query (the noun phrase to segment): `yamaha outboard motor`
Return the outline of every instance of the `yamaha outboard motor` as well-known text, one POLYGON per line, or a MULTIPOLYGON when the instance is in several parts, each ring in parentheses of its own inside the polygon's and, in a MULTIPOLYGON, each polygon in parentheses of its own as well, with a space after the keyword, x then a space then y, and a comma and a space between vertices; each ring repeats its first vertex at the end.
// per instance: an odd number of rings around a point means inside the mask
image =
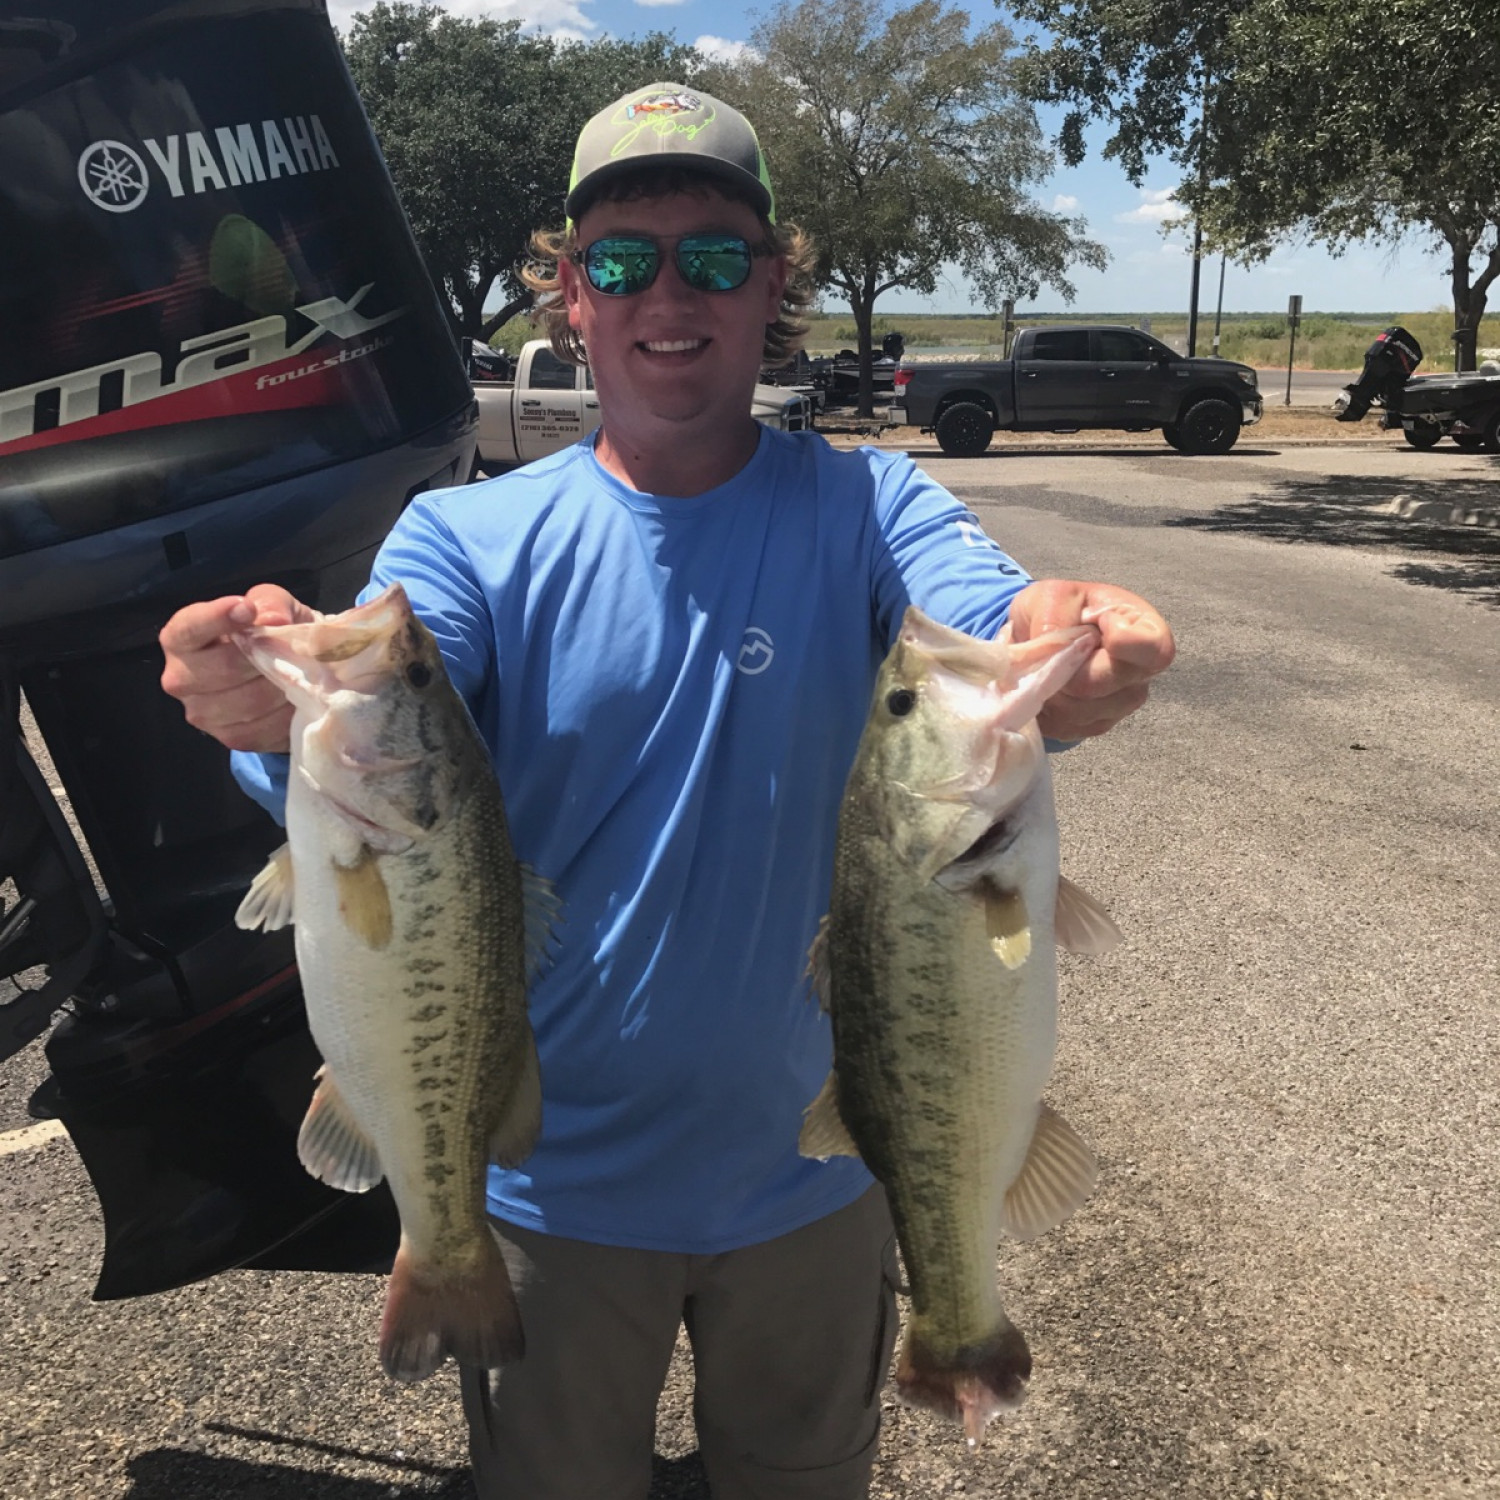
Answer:
POLYGON ((191 729, 161 688, 157 632, 176 607, 273 580, 325 611, 350 603, 384 534, 413 495, 469 477, 477 413, 454 339, 408 228, 320 0, 36 0, 0 19, 0 1061, 58 1021, 45 1045, 52 1075, 32 1107, 64 1121, 100 1196, 107 1239, 96 1297, 155 1292, 239 1265, 375 1269, 393 1252, 397 1223, 386 1191, 353 1198, 318 1185, 299 1165, 294 1144, 316 1066, 288 935, 240 932, 233 919, 240 896, 282 834, 234 785, 222 747, 191 729), (46 745, 70 820, 28 744, 46 745), (2 979, 34 971, 23 994, 2 979))
POLYGON ((1356 382, 1344 388, 1346 395, 1339 403, 1336 420, 1351 422, 1361 420, 1373 404, 1381 403, 1391 415, 1400 416, 1403 387, 1423 358, 1421 345, 1412 334, 1403 328, 1393 325, 1382 332, 1367 350, 1362 373, 1356 382))

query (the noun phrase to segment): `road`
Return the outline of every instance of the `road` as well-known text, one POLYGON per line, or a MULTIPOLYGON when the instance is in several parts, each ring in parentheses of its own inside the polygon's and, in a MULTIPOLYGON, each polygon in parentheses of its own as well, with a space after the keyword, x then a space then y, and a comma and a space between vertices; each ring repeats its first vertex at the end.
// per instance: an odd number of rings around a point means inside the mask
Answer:
MULTIPOLYGON (((1100 960, 1065 959, 1062 1030, 1053 1102, 1095 1147, 1103 1168, 1096 1196, 1062 1229, 999 1253, 1000 1282, 1037 1358, 1030 1401, 971 1455, 950 1428, 891 1407, 874 1495, 1252 1500, 1500 1496, 1500 1007, 1500 857, 1495 840, 1500 733, 1500 528, 1439 526, 1397 514, 1428 498, 1493 505, 1500 460, 1472 455, 1249 443, 1224 459, 1186 459, 1158 449, 922 459, 1032 571, 1113 578, 1158 601, 1179 631, 1180 660, 1134 722, 1056 763, 1066 873, 1113 911, 1127 943, 1100 960)), ((452 1374, 408 1390, 382 1380, 373 1353, 381 1290, 375 1279, 241 1273, 137 1304, 89 1304, 100 1235, 87 1187, 65 1139, 19 1146, 0 1165, 0 1494, 118 1500, 375 1500, 468 1494, 452 1374)), ((656 1500, 701 1498, 681 1364, 662 1403, 656 1500)), ((0 1070, 0 1133, 24 1124, 24 1097, 42 1071, 34 1050, 0 1070)))

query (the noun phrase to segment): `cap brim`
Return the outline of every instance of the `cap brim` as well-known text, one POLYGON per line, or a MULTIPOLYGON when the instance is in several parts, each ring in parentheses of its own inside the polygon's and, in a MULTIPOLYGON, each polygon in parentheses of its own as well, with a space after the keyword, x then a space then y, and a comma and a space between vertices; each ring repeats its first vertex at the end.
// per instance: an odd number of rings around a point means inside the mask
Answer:
POLYGON ((634 157, 597 168, 574 186, 565 199, 565 215, 570 222, 576 221, 598 197, 603 188, 620 179, 635 175, 643 175, 665 168, 703 177, 738 188, 762 216, 769 216, 772 210, 771 195, 761 180, 734 164, 688 153, 664 152, 650 157, 634 157))

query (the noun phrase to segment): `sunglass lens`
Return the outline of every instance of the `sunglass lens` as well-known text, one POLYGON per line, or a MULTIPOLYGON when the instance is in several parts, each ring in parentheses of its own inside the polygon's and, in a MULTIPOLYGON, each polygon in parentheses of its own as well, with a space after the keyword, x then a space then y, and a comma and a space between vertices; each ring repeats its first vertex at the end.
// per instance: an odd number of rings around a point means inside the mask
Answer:
POLYGON ((584 268, 591 285, 602 294, 613 296, 626 296, 645 290, 655 278, 658 266, 658 252, 654 243, 646 239, 614 237, 592 242, 584 252, 584 268))
POLYGON ((694 288, 705 291, 728 291, 738 288, 748 279, 752 261, 751 247, 745 239, 736 236, 703 235, 685 237, 678 243, 677 262, 684 279, 694 288))

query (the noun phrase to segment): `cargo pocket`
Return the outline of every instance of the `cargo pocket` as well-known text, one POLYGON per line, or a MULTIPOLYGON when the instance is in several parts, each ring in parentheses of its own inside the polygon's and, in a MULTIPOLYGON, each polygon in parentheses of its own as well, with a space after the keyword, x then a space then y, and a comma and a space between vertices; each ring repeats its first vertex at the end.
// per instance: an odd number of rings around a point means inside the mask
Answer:
POLYGON ((902 1286, 896 1239, 893 1233, 882 1250, 882 1271, 879 1289, 880 1304, 875 1325, 876 1329, 864 1399, 865 1408, 870 1408, 876 1403, 888 1375, 899 1324, 897 1294, 902 1286))

